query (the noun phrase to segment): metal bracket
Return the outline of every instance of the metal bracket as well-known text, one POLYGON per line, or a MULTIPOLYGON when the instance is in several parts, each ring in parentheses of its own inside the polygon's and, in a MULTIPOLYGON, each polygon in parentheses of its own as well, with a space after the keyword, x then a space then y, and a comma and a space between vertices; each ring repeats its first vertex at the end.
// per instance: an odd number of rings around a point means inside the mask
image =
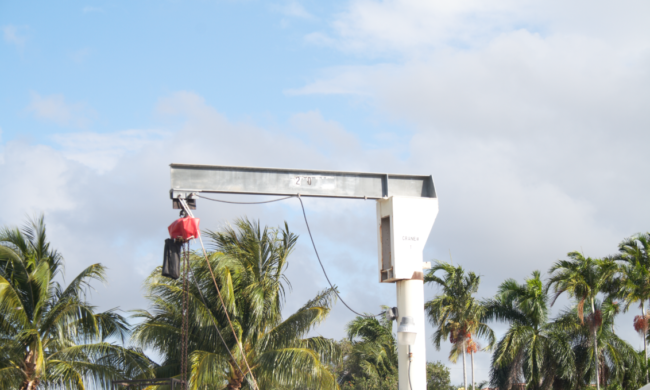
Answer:
POLYGON ((196 199, 193 192, 181 191, 174 191, 173 188, 170 192, 170 198, 173 202, 173 209, 180 209, 184 208, 180 205, 179 199, 185 199, 188 207, 192 210, 196 210, 196 199))
POLYGON ((396 320, 399 316, 398 309, 397 307, 393 307, 388 309, 387 309, 385 313, 386 319, 390 321, 396 320))

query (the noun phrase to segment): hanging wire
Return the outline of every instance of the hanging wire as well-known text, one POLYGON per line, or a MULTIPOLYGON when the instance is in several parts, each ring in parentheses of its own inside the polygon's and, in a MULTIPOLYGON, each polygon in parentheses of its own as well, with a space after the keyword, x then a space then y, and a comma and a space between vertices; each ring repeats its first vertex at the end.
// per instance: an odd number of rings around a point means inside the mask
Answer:
POLYGON ((221 302, 232 332, 241 352, 249 374, 250 374, 253 380, 255 388, 259 390, 259 387, 253 374, 248 362, 242 345, 238 338, 231 321, 221 294, 218 286, 210 263, 200 234, 199 235, 199 239, 207 265, 209 270, 220 300, 221 302))
POLYGON ((310 228, 304 205, 300 194, 296 195, 292 195, 267 201, 253 202, 234 202, 209 198, 195 193, 194 195, 204 199, 222 203, 237 204, 261 204, 275 202, 285 200, 290 198, 297 197, 300 202, 304 219, 310 238, 312 245, 318 261, 328 283, 342 303, 353 313, 359 316, 367 318, 374 318, 383 315, 385 311, 375 315, 367 315, 359 313, 350 307, 343 299, 340 295, 337 289, 330 280, 317 250, 310 228))
MULTIPOLYGON (((235 339, 241 352, 249 374, 250 374, 253 380, 254 386, 255 389, 259 390, 259 387, 248 363, 243 347, 238 338, 227 310, 227 308, 224 302, 214 274, 205 249, 200 233, 198 237, 202 249, 205 260, 209 270, 216 289, 225 314, 235 339)), ((179 201, 184 210, 190 217, 195 217, 191 211, 187 205, 184 199, 180 198, 179 197, 179 201)))
POLYGON ((367 318, 374 318, 383 315, 385 311, 375 315, 367 315, 359 313, 350 307, 343 299, 338 292, 336 288, 332 283, 329 278, 323 264, 321 260, 314 241, 313 236, 311 232, 302 198, 298 194, 298 199, 300 202, 304 218, 305 223, 309 234, 312 245, 317 258, 323 272, 329 284, 337 296, 346 307, 352 312, 359 316, 367 318))
POLYGON ((181 348, 181 379, 183 382, 181 385, 183 389, 188 390, 187 364, 188 354, 188 344, 189 322, 188 316, 189 312, 188 308, 189 304, 189 285, 187 275, 188 277, 189 263, 189 242, 184 247, 184 252, 182 258, 182 304, 182 309, 181 348))
POLYGON ((253 202, 240 202, 228 201, 210 198, 198 194, 194 194, 195 196, 208 200, 221 203, 236 204, 259 204, 270 203, 285 200, 293 197, 295 196, 291 195, 286 197, 265 201, 253 202))
MULTIPOLYGON (((231 359, 243 377, 248 381, 248 379, 239 365, 237 361, 230 350, 221 332, 220 331, 214 318, 211 314, 210 318, 213 325, 231 359)), ((205 307, 210 310, 207 304, 201 289, 195 277, 194 272, 191 272, 190 275, 198 291, 202 301, 205 307)))

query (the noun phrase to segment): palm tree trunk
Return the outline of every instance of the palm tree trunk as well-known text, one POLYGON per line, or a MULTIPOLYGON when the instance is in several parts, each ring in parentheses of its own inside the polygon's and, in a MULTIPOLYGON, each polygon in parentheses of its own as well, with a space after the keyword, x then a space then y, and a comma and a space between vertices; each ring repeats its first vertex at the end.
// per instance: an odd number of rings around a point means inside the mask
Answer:
POLYGON ((21 385, 20 390, 36 390, 38 385, 38 381, 35 376, 35 372, 36 364, 34 363, 36 360, 36 354, 32 348, 27 354, 23 362, 23 367, 24 373, 26 377, 21 385))
POLYGON ((28 390, 32 388, 32 382, 30 381, 26 381, 21 385, 20 390, 28 390))
POLYGON ((463 372, 464 386, 464 390, 468 390, 467 385, 466 363, 466 358, 465 343, 463 343, 463 372))
POLYGON ((471 353, 470 351, 471 362, 472 370, 472 377, 471 375, 472 381, 472 390, 476 390, 475 377, 474 358, 473 353, 473 349, 471 353))
POLYGON ((240 390, 242 386, 243 382, 243 377, 238 376, 235 378, 231 378, 226 388, 228 390, 240 390))
MULTIPOLYGON (((643 366, 646 367, 645 374, 645 383, 648 383, 648 367, 647 369, 648 361, 648 344, 645 339, 647 335, 648 331, 646 329, 644 333, 643 331, 643 351, 645 354, 645 361, 643 362, 643 366)), ((646 318, 645 317, 645 303, 642 299, 641 302, 641 314, 643 314, 643 321, 645 322, 646 318)))
POLYGON ((237 362, 233 362, 231 359, 230 363, 230 367, 234 375, 229 378, 229 382, 226 387, 226 390, 240 390, 243 384, 244 378, 244 377, 241 372, 242 371, 235 370, 236 365, 237 367, 237 362))
MULTIPOLYGON (((594 340, 594 348, 595 366, 596 380, 597 390, 600 390, 599 375, 599 361, 597 343, 597 328, 598 327, 594 326, 593 334, 594 340)), ((591 299, 592 315, 593 315, 595 320, 595 313, 594 300, 592 297, 591 299)))
POLYGON ((36 380, 25 380, 21 385, 20 390, 37 390, 38 385, 38 381, 36 380))

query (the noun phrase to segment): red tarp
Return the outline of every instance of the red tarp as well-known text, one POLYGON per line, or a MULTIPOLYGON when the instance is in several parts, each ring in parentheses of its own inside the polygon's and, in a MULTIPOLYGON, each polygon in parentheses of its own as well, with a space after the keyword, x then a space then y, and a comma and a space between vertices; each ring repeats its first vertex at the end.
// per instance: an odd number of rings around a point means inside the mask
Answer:
POLYGON ((182 238, 185 242, 191 238, 198 238, 199 234, 199 218, 186 217, 184 218, 180 218, 172 223, 168 228, 170 235, 171 239, 182 238))

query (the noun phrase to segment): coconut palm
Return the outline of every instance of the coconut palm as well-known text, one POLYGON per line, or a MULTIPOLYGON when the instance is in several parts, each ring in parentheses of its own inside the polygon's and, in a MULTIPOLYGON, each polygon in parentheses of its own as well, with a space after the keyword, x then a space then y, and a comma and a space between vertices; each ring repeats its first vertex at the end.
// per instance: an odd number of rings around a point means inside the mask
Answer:
POLYGON ((495 297, 484 302, 486 309, 486 318, 511 324, 508 330, 498 343, 492 358, 491 381, 493 386, 507 390, 523 376, 530 389, 549 389, 560 381, 572 381, 575 375, 573 351, 570 341, 562 330, 549 321, 548 295, 543 286, 540 271, 535 271, 523 284, 519 284, 513 279, 508 279, 501 284, 495 297))
MULTIPOLYGON (((261 389, 306 387, 327 389, 338 388, 336 379, 327 365, 337 358, 336 342, 322 337, 303 337, 326 318, 335 299, 334 290, 330 289, 318 294, 287 318, 282 318, 281 310, 285 301, 285 288, 290 286, 284 272, 288 264, 288 257, 296 244, 297 236, 290 232, 285 223, 285 229, 261 228, 258 223, 243 219, 221 232, 208 232, 215 250, 209 254, 209 260, 225 303, 226 310, 222 305, 206 262, 202 255, 192 255, 190 263, 189 320, 190 382, 192 388, 214 387, 231 389, 254 388, 253 375, 261 389), (240 343, 236 342, 226 316, 227 311, 240 343), (215 326, 222 335, 227 347, 223 343, 215 326)), ((147 280, 145 284, 153 311, 137 311, 134 315, 142 321, 134 330, 134 339, 139 345, 156 350, 164 358, 157 374, 163 376, 178 376, 180 372, 180 343, 182 288, 181 280, 173 280, 162 277, 158 268, 147 280)))
POLYGON ((39 388, 66 389, 83 389, 89 386, 107 389, 111 379, 143 378, 153 374, 150 361, 139 351, 125 348, 110 339, 123 341, 128 332, 128 323, 114 310, 99 313, 84 299, 92 281, 105 281, 105 268, 100 264, 93 264, 82 271, 65 287, 56 280, 63 275, 64 258, 47 241, 44 217, 31 220, 24 228, 3 228, 0 232, 0 388, 7 389, 35 390, 39 388))
MULTIPOLYGON (((551 267, 549 282, 546 289, 554 288, 555 295, 553 302, 565 291, 570 297, 577 299, 577 309, 576 314, 582 323, 584 320, 584 306, 585 302, 591 303, 591 313, 597 312, 594 305, 597 294, 605 290, 605 288, 611 281, 618 269, 617 265, 610 259, 593 259, 578 252, 568 252, 569 260, 560 260, 551 267)), ((598 349, 598 342, 597 333, 601 323, 596 322, 592 328, 592 338, 594 355, 598 349)), ((600 390, 599 374, 597 361, 594 359, 595 376, 597 389, 600 390)), ((595 314, 597 320, 603 314, 595 314)))
POLYGON ((339 379, 341 383, 345 382, 356 381, 362 378, 372 382, 377 383, 397 375, 398 362, 396 341, 392 331, 393 321, 384 318, 380 319, 358 316, 347 325, 347 335, 351 346, 344 359, 344 366, 339 379))
MULTIPOLYGON (((634 317, 634 328, 643 337, 645 362, 648 358, 648 351, 646 339, 650 315, 646 313, 645 306, 645 302, 650 299, 650 232, 633 236, 622 241, 619 245, 619 253, 611 258, 621 261, 619 285, 619 290, 617 295, 624 299, 625 305, 624 310, 627 311, 632 304, 638 303, 641 310, 641 316, 634 317)), ((646 367, 645 372, 646 384, 648 381, 648 374, 646 367)))
POLYGON ((604 385, 620 384, 627 389, 636 389, 641 387, 643 377, 642 370, 643 364, 642 359, 633 347, 616 335, 613 331, 613 323, 616 310, 611 307, 613 303, 608 299, 601 304, 597 299, 592 306, 588 306, 583 314, 583 321, 577 316, 578 306, 564 312, 555 322, 556 328, 562 331, 571 342, 575 358, 576 374, 574 386, 580 388, 588 386, 591 378, 596 374, 596 366, 598 369, 598 382, 604 385), (594 331, 596 331, 598 349, 595 354, 592 348, 594 331))
POLYGON ((460 266, 455 267, 449 263, 437 262, 424 278, 425 283, 435 283, 442 288, 442 293, 425 303, 425 311, 431 323, 437 327, 433 337, 435 347, 439 350, 442 341, 448 338, 452 345, 450 360, 455 362, 461 352, 463 357, 463 369, 464 385, 467 389, 466 358, 468 344, 472 339, 472 335, 481 338, 488 338, 490 348, 495 342, 494 333, 487 324, 482 321, 486 310, 473 296, 477 291, 480 283, 480 277, 470 271, 466 276, 464 269, 460 266), (439 271, 443 272, 442 278, 435 274, 439 271))

